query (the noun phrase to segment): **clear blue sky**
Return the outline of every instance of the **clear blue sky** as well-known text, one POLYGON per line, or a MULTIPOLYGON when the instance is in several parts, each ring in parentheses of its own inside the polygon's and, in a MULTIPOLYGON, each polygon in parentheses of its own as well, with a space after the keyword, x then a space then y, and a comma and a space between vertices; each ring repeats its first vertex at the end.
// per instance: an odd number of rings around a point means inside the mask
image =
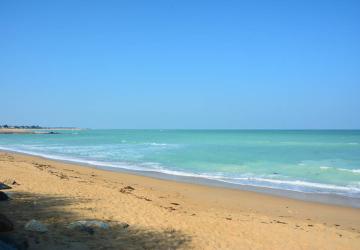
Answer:
POLYGON ((98 128, 360 128, 360 0, 292 1, 134 1, 13 1, 0 2, 0 123, 21 124, 37 124, 45 126, 73 126, 98 128))

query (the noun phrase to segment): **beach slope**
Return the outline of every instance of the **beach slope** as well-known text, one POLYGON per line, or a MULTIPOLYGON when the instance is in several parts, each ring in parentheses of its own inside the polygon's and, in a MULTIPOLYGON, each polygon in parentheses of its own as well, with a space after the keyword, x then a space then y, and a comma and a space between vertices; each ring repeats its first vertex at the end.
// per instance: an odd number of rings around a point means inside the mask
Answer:
POLYGON ((360 249, 360 209, 314 203, 260 194, 252 192, 169 181, 122 173, 118 173, 30 156, 5 152, 0 152, 0 181, 11 180, 12 189, 2 190, 11 196, 11 201, 0 201, 0 214, 6 215, 15 225, 14 231, 0 235, 14 240, 20 244, 27 245, 31 249, 209 249, 360 249), (90 231, 69 229, 68 224, 81 220, 99 220, 110 225, 109 229, 90 231), (48 233, 37 233, 26 231, 23 226, 31 219, 36 219, 48 226, 48 233))

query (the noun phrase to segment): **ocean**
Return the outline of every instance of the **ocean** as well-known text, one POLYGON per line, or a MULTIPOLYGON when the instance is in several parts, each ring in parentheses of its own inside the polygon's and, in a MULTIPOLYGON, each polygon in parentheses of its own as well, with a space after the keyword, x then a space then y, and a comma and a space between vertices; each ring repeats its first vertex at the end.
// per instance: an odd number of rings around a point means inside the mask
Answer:
POLYGON ((333 194, 349 197, 360 198, 360 130, 82 130, 78 131, 63 131, 59 134, 0 134, 0 149, 8 150, 37 155, 49 158, 88 164, 95 166, 134 171, 155 173, 204 179, 235 185, 243 185, 302 192, 306 193, 333 194))

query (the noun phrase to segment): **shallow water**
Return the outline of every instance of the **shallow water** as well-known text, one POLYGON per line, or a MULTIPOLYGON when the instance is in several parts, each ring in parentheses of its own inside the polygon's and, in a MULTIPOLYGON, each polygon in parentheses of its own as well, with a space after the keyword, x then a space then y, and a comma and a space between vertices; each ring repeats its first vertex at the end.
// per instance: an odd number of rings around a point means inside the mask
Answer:
POLYGON ((100 166, 145 171, 152 171, 175 175, 205 178, 229 183, 273 188, 314 193, 327 193, 360 198, 360 130, 313 131, 249 130, 84 130, 82 131, 63 131, 59 134, 48 135, 44 134, 0 135, 0 148, 58 159, 90 164, 100 166))

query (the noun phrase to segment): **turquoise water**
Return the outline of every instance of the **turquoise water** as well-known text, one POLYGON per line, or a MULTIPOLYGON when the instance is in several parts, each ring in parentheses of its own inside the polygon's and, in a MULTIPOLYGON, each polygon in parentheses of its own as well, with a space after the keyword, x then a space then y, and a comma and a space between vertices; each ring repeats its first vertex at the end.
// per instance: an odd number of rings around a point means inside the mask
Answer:
POLYGON ((228 130, 86 130, 82 131, 65 131, 57 135, 36 134, 30 135, 0 135, 0 149, 5 149, 34 154, 57 159, 86 163, 101 166, 144 171, 152 171, 175 175, 200 177, 224 182, 314 193, 334 193, 354 197, 360 197, 360 131, 294 131, 228 130))

